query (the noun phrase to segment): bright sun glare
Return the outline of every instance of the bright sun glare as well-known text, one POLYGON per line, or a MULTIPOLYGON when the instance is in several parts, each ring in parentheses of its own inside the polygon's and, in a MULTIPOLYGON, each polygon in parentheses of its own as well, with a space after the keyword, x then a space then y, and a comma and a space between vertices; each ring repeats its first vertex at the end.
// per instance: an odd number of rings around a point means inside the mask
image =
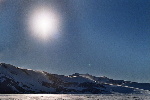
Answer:
POLYGON ((58 14, 51 8, 43 7, 39 7, 38 9, 34 9, 32 13, 31 14, 29 21, 29 29, 32 35, 36 38, 46 41, 51 38, 52 38, 58 33, 60 29, 59 30, 60 26, 60 19, 58 14))

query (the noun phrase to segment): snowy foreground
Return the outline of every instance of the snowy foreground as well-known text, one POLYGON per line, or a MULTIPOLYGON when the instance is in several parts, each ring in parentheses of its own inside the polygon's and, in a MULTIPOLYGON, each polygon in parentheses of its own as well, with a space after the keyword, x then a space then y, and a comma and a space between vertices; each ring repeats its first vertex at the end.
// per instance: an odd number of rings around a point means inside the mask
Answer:
MULTIPOLYGON (((109 94, 117 95, 120 94, 127 94, 140 95, 138 94, 145 95, 149 95, 150 93, 150 84, 148 83, 140 83, 127 81, 121 80, 116 80, 110 79, 104 76, 99 77, 90 75, 88 74, 81 74, 77 73, 67 76, 48 73, 44 71, 38 71, 26 69, 21 69, 23 68, 13 66, 13 65, 2 63, 0 63, 0 94, 109 94)), ((97 98, 96 95, 92 96, 94 95, 87 96, 83 95, 79 96, 74 95, 70 95, 70 97, 63 95, 64 99, 68 97, 69 98, 79 98, 77 97, 86 98, 97 98)), ((57 96, 62 96, 62 95, 45 95, 44 98, 47 98, 47 96, 52 96, 58 98, 57 96)), ((31 95, 21 95, 25 98, 30 98, 30 96, 31 95)), ((40 95, 33 95, 31 98, 35 97, 36 99, 40 95)), ((112 97, 110 96, 106 96, 107 98, 112 97)), ((100 95, 100 97, 102 97, 103 98, 104 97, 100 95)), ((12 95, 13 96, 15 97, 15 95, 12 95)), ((11 95, 7 95, 10 96, 12 96, 11 95)), ((16 95, 19 96, 21 96, 20 95, 16 95)), ((99 99, 99 95, 98 96, 99 99)))
POLYGON ((113 95, 108 94, 110 95, 106 94, 108 95, 100 94, 0 94, 0 100, 150 100, 150 95, 114 95, 112 94, 113 95))

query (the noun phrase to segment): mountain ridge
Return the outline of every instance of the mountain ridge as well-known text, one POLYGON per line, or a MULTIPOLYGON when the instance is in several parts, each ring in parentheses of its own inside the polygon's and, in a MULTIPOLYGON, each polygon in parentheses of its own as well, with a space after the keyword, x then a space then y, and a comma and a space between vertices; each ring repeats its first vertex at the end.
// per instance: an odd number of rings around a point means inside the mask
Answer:
POLYGON ((22 94, 27 93, 25 94, 32 93, 43 93, 62 94, 62 93, 69 94, 114 94, 118 93, 129 94, 138 94, 149 93, 150 91, 150 83, 140 83, 128 81, 120 80, 116 80, 110 79, 104 76, 98 77, 87 74, 81 74, 77 73, 70 75, 66 76, 64 75, 52 74, 44 71, 40 71, 28 69, 22 69, 22 68, 11 65, 10 64, 0 63, 0 93, 3 94, 3 93, 8 94, 13 94, 17 93, 22 94))

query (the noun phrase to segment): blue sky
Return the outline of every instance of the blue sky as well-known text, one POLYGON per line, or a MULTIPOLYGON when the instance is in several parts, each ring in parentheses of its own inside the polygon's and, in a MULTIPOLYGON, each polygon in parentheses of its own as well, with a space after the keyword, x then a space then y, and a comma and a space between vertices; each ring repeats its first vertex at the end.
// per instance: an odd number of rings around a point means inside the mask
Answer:
POLYGON ((106 76, 110 78, 117 79, 121 79, 140 82, 150 82, 149 72, 150 70, 150 24, 149 22, 150 18, 149 11, 149 0, 60 0, 35 0, 37 1, 29 0, 3 0, 3 2, 0 2, 0 62, 9 63, 23 68, 27 68, 37 70, 42 70, 46 71, 50 73, 61 74, 69 75, 77 72, 80 73, 88 73, 97 76, 106 76), (28 35, 33 33, 28 32, 26 24, 28 18, 32 12, 32 8, 38 8, 40 5, 53 6, 54 10, 56 9, 57 13, 63 21, 62 22, 61 30, 58 36, 54 36, 54 41, 50 41, 46 43, 42 43, 42 41, 31 37, 33 36, 28 35))

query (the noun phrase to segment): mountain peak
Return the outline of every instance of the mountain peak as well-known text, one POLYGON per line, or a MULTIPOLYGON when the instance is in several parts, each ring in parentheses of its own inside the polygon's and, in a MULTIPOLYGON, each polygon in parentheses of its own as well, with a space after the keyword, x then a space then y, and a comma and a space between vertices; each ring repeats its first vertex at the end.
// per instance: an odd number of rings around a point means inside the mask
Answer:
POLYGON ((12 67, 15 68, 20 68, 15 66, 14 66, 10 64, 2 63, 0 63, 0 67, 8 68, 12 67))
POLYGON ((81 74, 77 73, 67 76, 63 75, 51 74, 44 71, 37 71, 25 69, 21 69, 20 67, 16 67, 12 65, 3 63, 0 63, 0 93, 46 93, 76 93, 81 94, 85 93, 99 94, 103 94, 122 93, 145 93, 149 92, 150 88, 149 89, 150 85, 149 83, 139 83, 121 80, 116 80, 110 79, 106 77, 98 77, 87 74, 81 74))

